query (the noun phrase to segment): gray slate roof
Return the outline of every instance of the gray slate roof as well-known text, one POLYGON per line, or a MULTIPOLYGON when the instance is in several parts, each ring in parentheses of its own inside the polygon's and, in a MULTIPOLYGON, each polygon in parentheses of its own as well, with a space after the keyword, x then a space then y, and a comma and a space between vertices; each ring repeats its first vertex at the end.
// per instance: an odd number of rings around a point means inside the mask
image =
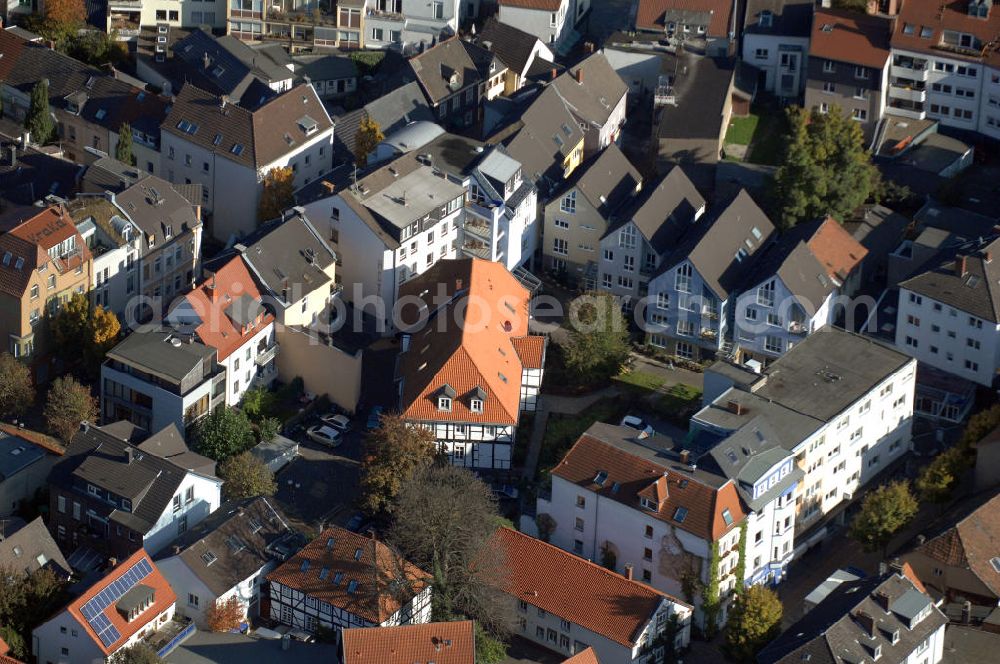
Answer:
POLYGON ((141 328, 132 332, 108 352, 108 357, 140 368, 145 371, 178 384, 191 374, 200 375, 204 363, 213 359, 215 355, 215 349, 200 343, 181 343, 176 346, 171 343, 171 339, 180 338, 173 330, 160 330, 153 328, 141 328))
POLYGON ((762 34, 788 36, 808 38, 811 32, 813 3, 811 0, 748 0, 744 24, 744 32, 750 34, 762 34), (760 21, 761 13, 766 11, 771 13, 770 25, 762 25, 760 21))
MULTIPOLYGON (((697 211, 705 207, 705 200, 679 166, 674 168, 653 187, 644 188, 628 211, 623 211, 619 216, 622 222, 632 221, 645 238, 658 253, 662 254, 671 249, 689 228, 697 211)), ((614 232, 615 228, 611 228, 608 233, 614 232)))
POLYGON ((267 498, 259 497, 224 503, 209 516, 173 543, 182 550, 174 554, 175 548, 169 548, 156 557, 159 561, 177 554, 191 572, 207 586, 216 596, 220 596, 246 580, 276 557, 270 546, 293 534, 284 517, 267 498))
POLYGON ((297 72, 300 76, 307 77, 312 81, 321 81, 356 78, 358 74, 357 67, 351 58, 338 55, 326 54, 328 55, 309 55, 299 56, 295 58, 297 72))
POLYGON ((956 263, 959 259, 953 250, 934 267, 901 283, 900 286, 982 319, 995 323, 1000 321, 1000 269, 997 258, 1000 253, 1000 237, 995 236, 980 245, 977 241, 963 247, 957 253, 965 258, 966 273, 960 275, 956 263), (991 260, 986 260, 987 253, 991 260))
POLYGON ((48 567, 58 575, 68 577, 71 573, 71 568, 47 528, 41 516, 12 532, 5 531, 0 539, 0 569, 8 569, 15 572, 23 572, 28 575, 43 567, 48 567))
POLYGON ((736 288, 743 285, 753 256, 764 246, 774 231, 774 226, 745 190, 741 190, 737 196, 718 213, 693 225, 673 253, 662 264, 659 273, 666 272, 684 260, 689 259, 704 281, 720 299, 724 299, 736 288), (734 256, 741 247, 749 257, 738 262, 734 256))
POLYGON ((607 121, 618 103, 628 93, 628 86, 611 66, 603 53, 597 52, 556 78, 551 84, 578 116, 589 122, 593 122, 603 126, 607 121), (583 82, 578 82, 577 77, 581 73, 583 82))
POLYGON ((148 532, 164 512, 188 471, 163 458, 147 453, 95 427, 87 427, 81 429, 73 438, 63 459, 55 465, 50 476, 50 483, 64 489, 69 489, 80 482, 92 484, 118 496, 132 500, 132 512, 125 511, 108 504, 101 516, 139 532, 148 532), (133 459, 130 464, 126 458, 126 450, 132 450, 133 459))
POLYGON ((910 580, 903 575, 893 574, 884 578, 874 577, 842 583, 813 609, 758 654, 758 664, 833 664, 873 661, 876 646, 880 651, 880 662, 902 662, 927 638, 946 623, 947 619, 928 596, 918 591, 910 580), (929 609, 929 615, 911 627, 909 618, 919 609, 929 609), (879 594, 887 598, 888 608, 882 606, 879 594), (898 633, 898 641, 893 643, 893 633, 898 633))
POLYGON ((421 121, 435 122, 436 118, 428 105, 418 83, 413 81, 399 87, 367 104, 362 108, 335 118, 335 148, 345 159, 353 159, 356 135, 362 119, 366 114, 378 123, 384 136, 412 122, 421 121))
POLYGON ((552 86, 548 86, 531 104, 520 117, 521 128, 505 143, 509 153, 524 166, 524 176, 537 184, 544 178, 553 183, 561 182, 563 174, 562 162, 583 138, 579 125, 570 111, 569 107, 552 86))
POLYGON ((513 26, 501 22, 495 18, 489 18, 479 33, 478 43, 493 52, 511 69, 520 75, 525 75, 535 46, 538 41, 538 37, 513 26))
POLYGON ((642 181, 642 176, 616 144, 612 144, 585 163, 578 167, 569 181, 553 197, 554 202, 574 188, 579 191, 594 208, 606 217, 610 215, 637 193, 636 188, 642 181))
POLYGON ((169 225, 172 238, 201 226, 201 222, 196 213, 195 206, 201 201, 191 201, 179 192, 171 183, 156 176, 141 173, 139 181, 116 195, 115 201, 129 216, 148 238, 153 235, 155 246, 160 246, 167 241, 166 232, 169 225))
POLYGON ((784 355, 771 363, 764 372, 767 381, 754 393, 759 397, 772 400, 800 413, 828 422, 867 393, 876 385, 911 361, 910 357, 873 339, 831 326, 825 326, 807 337, 784 355))
POLYGON ((488 69, 483 72, 483 60, 487 68, 493 58, 491 54, 487 58, 483 54, 485 49, 455 37, 444 41, 411 58, 408 63, 413 75, 420 84, 429 102, 434 105, 451 96, 460 90, 483 82, 489 74, 488 69))

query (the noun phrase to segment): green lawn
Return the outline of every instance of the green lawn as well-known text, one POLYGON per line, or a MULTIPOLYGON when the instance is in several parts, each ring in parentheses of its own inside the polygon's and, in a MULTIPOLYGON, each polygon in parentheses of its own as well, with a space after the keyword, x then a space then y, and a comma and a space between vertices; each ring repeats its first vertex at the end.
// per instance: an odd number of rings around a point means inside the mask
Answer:
POLYGON ((615 381, 630 387, 638 388, 642 390, 655 391, 661 388, 664 384, 664 380, 653 374, 641 371, 631 371, 620 374, 614 378, 615 381))
POLYGON ((702 392, 696 388, 682 384, 678 384, 670 388, 666 394, 658 400, 658 409, 662 416, 671 421, 686 423, 690 417, 700 406, 702 392))
POLYGON ((730 122, 725 139, 725 143, 732 143, 740 145, 750 145, 758 126, 760 119, 758 115, 752 113, 746 117, 733 117, 730 122))

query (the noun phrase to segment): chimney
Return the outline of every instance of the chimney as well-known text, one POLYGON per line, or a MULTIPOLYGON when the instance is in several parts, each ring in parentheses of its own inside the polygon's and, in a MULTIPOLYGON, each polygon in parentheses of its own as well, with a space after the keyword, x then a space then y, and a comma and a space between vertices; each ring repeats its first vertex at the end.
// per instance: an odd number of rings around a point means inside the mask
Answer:
POLYGON ((963 604, 962 608, 961 617, 961 623, 966 625, 970 624, 971 620, 971 601, 966 600, 963 604))
POLYGON ((624 567, 624 577, 628 580, 633 580, 633 564, 625 564, 624 567))
POLYGON ((551 80, 555 80, 557 78, 558 74, 557 68, 553 67, 552 69, 551 67, 551 80))
POLYGON ((985 263, 990 263, 992 259, 991 251, 987 250, 985 250, 983 255, 983 259, 985 263))
POLYGON ((22 149, 26 149, 30 143, 31 138, 30 132, 26 131, 21 133, 20 142, 20 146, 22 149))
POLYGON ((225 111, 226 108, 229 100, 228 95, 224 95, 226 94, 220 96, 220 110, 225 111))
POLYGON ((334 184, 324 179, 321 184, 326 192, 327 193, 332 195, 335 191, 336 188, 334 184))
POLYGON ((10 145, 9 151, 10 155, 10 165, 12 169, 17 166, 17 145, 10 145))
POLYGON ((107 561, 107 568, 109 571, 114 569, 117 565, 118 562, 116 557, 109 557, 107 561))
POLYGON ((125 452, 125 461, 127 465, 131 465, 134 460, 135 462, 135 450, 131 447, 126 447, 125 452))
POLYGON ((955 261, 955 272, 956 276, 963 277, 965 276, 967 271, 966 258, 964 255, 957 255, 955 261))
POLYGON ((80 425, 80 431, 85 432, 89 431, 89 422, 85 421, 82 421, 80 425))
POLYGON ((459 278, 458 277, 455 281, 455 287, 456 291, 461 290, 463 287, 463 283, 464 285, 463 279, 459 278))
POLYGON ((207 52, 203 54, 203 65, 205 69, 209 68, 211 64, 211 58, 207 52))
POLYGON ((874 598, 877 604, 887 613, 889 612, 889 608, 890 600, 889 596, 884 590, 880 590, 875 593, 874 598))
POLYGON ((583 82, 583 72, 582 67, 578 67, 575 73, 575 77, 578 84, 582 84, 583 82))
POLYGON ((867 613, 859 610, 855 615, 856 620, 857 620, 869 635, 873 637, 877 635, 877 628, 875 619, 867 613))
POLYGON ((172 548, 174 556, 175 555, 179 555, 182 551, 182 547, 178 545, 174 544, 172 548))
POLYGON ((690 451, 686 449, 680 451, 680 462, 685 465, 688 465, 690 461, 690 451))
POLYGON ((728 400, 727 407, 730 412, 738 416, 743 414, 744 410, 742 404, 734 400, 728 400))
POLYGON ((889 569, 894 573, 899 575, 903 575, 903 571, 904 567, 903 564, 897 556, 889 565, 889 569))

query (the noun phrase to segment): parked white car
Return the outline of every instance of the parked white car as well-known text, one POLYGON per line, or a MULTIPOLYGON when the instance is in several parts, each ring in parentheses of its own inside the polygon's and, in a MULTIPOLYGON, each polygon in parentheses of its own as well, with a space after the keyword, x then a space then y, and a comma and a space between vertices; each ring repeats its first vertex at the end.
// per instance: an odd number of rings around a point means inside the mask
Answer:
POLYGON ((350 419, 346 416, 342 414, 335 414, 332 413, 321 416, 320 420, 325 425, 343 432, 349 431, 351 427, 350 419))
POLYGON ((640 437, 644 438, 652 435, 656 432, 651 426, 646 423, 639 417, 631 415, 627 415, 621 420, 620 425, 632 428, 639 432, 640 437))
POLYGON ((318 444, 330 447, 336 447, 340 445, 342 439, 341 432, 326 425, 316 425, 309 428, 306 433, 309 438, 318 444))

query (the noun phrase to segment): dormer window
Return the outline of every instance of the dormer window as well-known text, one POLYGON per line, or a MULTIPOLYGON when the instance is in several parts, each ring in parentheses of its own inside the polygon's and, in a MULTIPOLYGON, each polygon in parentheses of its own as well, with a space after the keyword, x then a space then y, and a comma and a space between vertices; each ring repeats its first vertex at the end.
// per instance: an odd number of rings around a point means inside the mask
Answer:
POLYGON ((759 23, 760 27, 765 28, 771 28, 773 21, 773 15, 771 11, 764 10, 760 14, 759 19, 759 23))
POLYGON ((644 497, 640 499, 640 503, 643 508, 655 512, 659 512, 659 504, 652 499, 644 497))
POLYGON ((483 401, 479 399, 473 398, 470 402, 470 411, 474 413, 483 413, 483 401))
POLYGON ((452 405, 452 399, 446 396, 438 396, 438 409, 442 411, 446 411, 450 412, 452 405))

